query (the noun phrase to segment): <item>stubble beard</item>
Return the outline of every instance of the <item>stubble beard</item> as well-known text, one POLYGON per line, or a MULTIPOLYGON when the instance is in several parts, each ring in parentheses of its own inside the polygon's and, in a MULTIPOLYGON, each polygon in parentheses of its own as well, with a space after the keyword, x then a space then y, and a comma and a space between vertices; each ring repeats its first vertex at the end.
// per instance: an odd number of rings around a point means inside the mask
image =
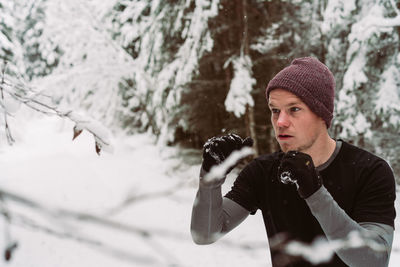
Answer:
POLYGON ((316 142, 317 138, 317 134, 315 134, 309 139, 308 139, 306 143, 298 146, 299 147, 292 147, 288 144, 282 143, 284 144, 282 144, 278 142, 280 146, 282 151, 285 153, 289 151, 296 151, 306 153, 316 142))

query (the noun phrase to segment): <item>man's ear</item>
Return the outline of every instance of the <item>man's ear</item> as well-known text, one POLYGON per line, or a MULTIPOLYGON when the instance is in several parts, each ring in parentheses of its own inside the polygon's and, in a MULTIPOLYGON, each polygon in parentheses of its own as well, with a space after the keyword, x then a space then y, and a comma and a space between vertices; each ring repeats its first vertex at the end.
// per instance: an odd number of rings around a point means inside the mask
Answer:
POLYGON ((324 127, 327 131, 328 129, 328 128, 325 121, 320 117, 318 117, 319 119, 319 121, 321 125, 321 127, 324 127))

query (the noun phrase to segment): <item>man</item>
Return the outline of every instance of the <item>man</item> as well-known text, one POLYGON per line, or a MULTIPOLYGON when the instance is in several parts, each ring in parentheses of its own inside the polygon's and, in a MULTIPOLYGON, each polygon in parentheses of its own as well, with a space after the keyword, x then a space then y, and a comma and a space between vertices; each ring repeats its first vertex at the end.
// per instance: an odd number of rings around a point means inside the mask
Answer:
POLYGON ((210 244, 239 224, 249 215, 261 209, 269 240, 273 266, 313 266, 307 257, 296 257, 287 252, 285 244, 295 241, 309 244, 318 237, 325 237, 334 250, 334 255, 329 262, 313 262, 319 266, 388 266, 393 237, 395 213, 395 183, 392 170, 384 160, 366 151, 349 144, 342 140, 334 140, 329 136, 328 131, 333 117, 335 80, 329 69, 315 58, 307 57, 293 60, 291 64, 276 75, 269 83, 266 90, 266 95, 276 138, 282 150, 272 154, 260 156, 248 164, 240 173, 230 191, 223 198, 220 191, 225 177, 215 180, 204 179, 214 165, 218 165, 234 151, 253 144, 249 139, 242 140, 238 135, 232 135, 211 138, 204 146, 199 188, 193 208, 191 230, 193 240, 198 244, 210 244), (344 242, 358 236, 361 243, 344 242))

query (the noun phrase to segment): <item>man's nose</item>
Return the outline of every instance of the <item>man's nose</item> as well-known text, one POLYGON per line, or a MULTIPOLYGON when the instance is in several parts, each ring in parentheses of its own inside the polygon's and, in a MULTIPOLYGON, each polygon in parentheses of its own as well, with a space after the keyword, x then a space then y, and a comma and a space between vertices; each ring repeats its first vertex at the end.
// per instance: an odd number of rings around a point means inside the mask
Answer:
POLYGON ((288 127, 290 124, 290 119, 287 113, 283 111, 282 110, 279 114, 279 116, 277 120, 277 126, 280 127, 288 127))

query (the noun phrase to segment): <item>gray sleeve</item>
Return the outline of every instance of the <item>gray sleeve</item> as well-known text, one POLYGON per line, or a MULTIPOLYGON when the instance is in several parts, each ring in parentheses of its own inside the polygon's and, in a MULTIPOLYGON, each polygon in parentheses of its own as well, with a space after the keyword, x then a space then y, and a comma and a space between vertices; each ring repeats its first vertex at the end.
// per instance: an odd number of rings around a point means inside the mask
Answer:
POLYGON ((333 198, 323 185, 319 190, 309 197, 306 201, 312 213, 316 218, 320 224, 328 240, 344 240, 348 239, 350 233, 357 232, 363 237, 363 240, 372 246, 361 246, 357 248, 347 248, 337 249, 335 252, 347 265, 352 266, 372 267, 388 266, 392 245, 394 228, 385 224, 370 222, 362 222, 358 223, 349 217, 333 198), (377 250, 371 248, 377 245, 377 250))
POLYGON ((193 241, 197 244, 211 244, 238 225, 249 215, 249 211, 248 211, 235 202, 222 196, 221 185, 207 186, 200 184, 193 206, 191 221, 191 233, 193 241))

